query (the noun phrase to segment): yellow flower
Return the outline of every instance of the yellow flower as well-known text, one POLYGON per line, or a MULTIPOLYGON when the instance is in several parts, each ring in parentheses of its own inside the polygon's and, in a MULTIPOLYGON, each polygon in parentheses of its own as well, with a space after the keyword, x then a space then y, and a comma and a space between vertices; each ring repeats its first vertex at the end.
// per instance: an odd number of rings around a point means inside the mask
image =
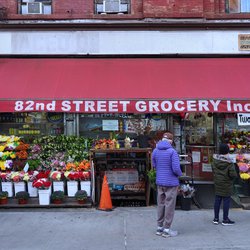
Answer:
POLYGON ((0 146, 0 152, 3 152, 5 148, 5 146, 0 146))
POLYGON ((7 141, 9 137, 8 136, 4 136, 0 135, 0 142, 6 142, 7 141))
POLYGON ((6 170, 5 163, 5 161, 0 161, 0 169, 2 170, 6 170))
POLYGON ((241 173, 240 176, 241 179, 246 180, 250 179, 250 175, 247 173, 241 173))
POLYGON ((15 153, 11 153, 10 156, 11 159, 17 158, 16 157, 15 153))

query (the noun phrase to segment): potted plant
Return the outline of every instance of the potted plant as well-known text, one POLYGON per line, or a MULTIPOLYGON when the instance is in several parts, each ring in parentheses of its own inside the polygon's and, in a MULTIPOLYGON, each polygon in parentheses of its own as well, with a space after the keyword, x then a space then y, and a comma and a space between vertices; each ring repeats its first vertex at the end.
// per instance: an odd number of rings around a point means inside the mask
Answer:
POLYGON ((153 203, 156 204, 157 202, 157 193, 156 178, 156 170, 154 168, 150 169, 148 172, 147 170, 147 175, 149 180, 150 186, 152 190, 151 189, 153 203))
POLYGON ((149 178, 150 185, 153 190, 156 190, 156 170, 152 168, 153 169, 150 169, 147 173, 148 178, 149 178))
MULTIPOLYGON (((78 189, 79 172, 77 171, 66 171, 64 174, 64 175, 67 180, 67 193, 69 197, 74 197, 74 196, 78 189)), ((76 165, 73 163, 67 164, 66 168, 67 170, 67 166, 72 165, 76 165)))
POLYGON ((13 180, 14 186, 15 196, 17 192, 21 191, 25 191, 25 182, 23 181, 24 173, 25 175, 24 171, 14 171, 16 172, 11 172, 11 177, 10 175, 12 182, 13 180))
POLYGON ((0 172, 0 177, 2 189, 2 191, 7 191, 8 193, 8 197, 13 197, 13 182, 11 182, 11 172, 0 172))
POLYGON ((0 193, 0 203, 1 205, 6 204, 7 204, 8 200, 8 192, 7 191, 3 191, 1 192, 0 193))
POLYGON ((84 204, 87 198, 87 192, 84 190, 79 190, 75 193, 75 197, 79 204, 84 204))
POLYGON ((63 191, 64 193, 64 182, 63 180, 64 176, 63 172, 56 170, 55 171, 51 171, 50 174, 50 178, 53 182, 52 181, 53 186, 53 190, 56 191, 63 191))
POLYGON ((189 183, 182 183, 179 188, 179 192, 181 196, 181 201, 180 199, 181 205, 181 209, 184 210, 190 210, 191 208, 192 198, 194 195, 195 190, 194 187, 189 185, 189 183))
POLYGON ((61 204, 64 198, 64 192, 59 190, 58 191, 54 191, 51 196, 51 199, 52 203, 57 204, 61 204))
POLYGON ((16 197, 18 200, 18 204, 27 204, 28 200, 30 196, 28 192, 26 191, 20 191, 16 193, 16 197))
POLYGON ((86 191, 88 196, 92 195, 91 194, 91 182, 90 180, 91 176, 91 172, 89 171, 79 171, 80 188, 80 190, 84 190, 86 191))
POLYGON ((42 205, 49 205, 50 201, 50 194, 51 182, 46 178, 42 178, 34 181, 33 182, 32 186, 38 189, 39 199, 39 204, 42 205))

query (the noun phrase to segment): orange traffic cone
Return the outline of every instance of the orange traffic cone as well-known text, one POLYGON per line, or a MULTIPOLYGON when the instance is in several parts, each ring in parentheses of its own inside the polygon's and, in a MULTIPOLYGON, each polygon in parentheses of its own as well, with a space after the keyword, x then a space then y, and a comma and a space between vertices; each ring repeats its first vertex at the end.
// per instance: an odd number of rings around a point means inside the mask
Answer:
POLYGON ((112 208, 112 204, 110 192, 108 184, 107 177, 108 176, 104 175, 102 186, 101 197, 99 207, 100 210, 107 211, 111 211, 113 207, 112 208))

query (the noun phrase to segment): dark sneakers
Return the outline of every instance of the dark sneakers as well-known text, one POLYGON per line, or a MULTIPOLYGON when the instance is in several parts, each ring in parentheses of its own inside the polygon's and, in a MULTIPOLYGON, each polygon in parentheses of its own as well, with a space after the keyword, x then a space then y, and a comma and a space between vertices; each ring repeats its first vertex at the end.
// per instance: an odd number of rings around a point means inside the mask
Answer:
POLYGON ((156 235, 161 236, 162 236, 163 231, 163 227, 158 227, 156 231, 156 235))
POLYGON ((213 221, 214 224, 217 225, 219 224, 219 219, 214 218, 213 221))
POLYGON ((222 225, 226 226, 230 225, 234 225, 235 223, 236 222, 229 220, 231 219, 226 219, 228 220, 223 220, 222 225))

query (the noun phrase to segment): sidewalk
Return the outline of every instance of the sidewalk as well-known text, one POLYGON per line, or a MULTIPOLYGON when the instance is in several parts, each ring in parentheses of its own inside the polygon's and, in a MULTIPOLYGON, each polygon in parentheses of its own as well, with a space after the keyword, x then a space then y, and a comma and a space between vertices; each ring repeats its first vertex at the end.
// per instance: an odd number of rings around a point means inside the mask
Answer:
POLYGON ((176 210, 173 226, 174 229, 179 231, 179 236, 172 238, 165 238, 155 235, 156 223, 156 206, 149 207, 119 207, 110 212, 99 211, 93 208, 63 209, 51 209, 1 210, 0 223, 1 250, 65 250, 73 249, 83 250, 183 250, 231 249, 244 250, 249 249, 249 239, 248 235, 250 226, 250 210, 234 209, 230 209, 230 218, 236 221, 235 226, 225 226, 212 224, 213 214, 213 210, 192 210, 188 211, 176 210))

